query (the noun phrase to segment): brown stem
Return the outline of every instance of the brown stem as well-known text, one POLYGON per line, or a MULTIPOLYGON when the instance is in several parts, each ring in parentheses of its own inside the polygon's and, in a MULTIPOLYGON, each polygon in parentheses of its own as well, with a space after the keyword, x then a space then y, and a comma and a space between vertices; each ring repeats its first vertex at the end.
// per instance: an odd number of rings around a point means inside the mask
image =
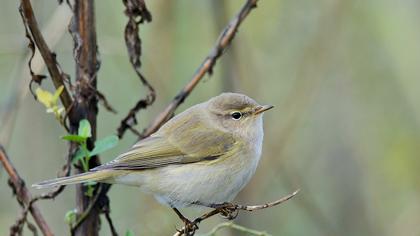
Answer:
POLYGON ((108 205, 104 211, 105 216, 107 221, 110 228, 111 235, 114 236, 118 236, 117 230, 115 228, 114 224, 110 215, 109 207, 109 203, 108 205))
POLYGON ((29 29, 31 36, 41 55, 44 60, 55 87, 57 90, 60 86, 64 86, 64 89, 60 96, 63 105, 66 109, 69 108, 72 103, 72 99, 67 89, 64 84, 65 76, 61 71, 55 56, 51 51, 45 41, 40 30, 31 5, 30 0, 21 0, 21 4, 19 9, 21 13, 25 27, 29 29))
MULTIPOLYGON (((95 92, 97 88, 97 72, 100 64, 97 55, 97 45, 95 23, 94 0, 75 0, 73 9, 74 15, 69 29, 72 35, 74 42, 74 55, 76 63, 75 103, 69 116, 70 122, 70 130, 73 134, 77 132, 79 122, 83 119, 87 119, 91 125, 92 131, 92 135, 87 144, 89 149, 93 148, 94 141, 96 140, 96 124, 98 109, 98 99, 95 92)), ((76 199, 77 211, 80 214, 88 213, 84 219, 74 231, 74 235, 90 235, 94 236, 98 234, 100 226, 99 218, 100 210, 96 204, 92 207, 93 198, 86 196, 86 187, 80 184, 76 186, 76 199)), ((95 156, 90 159, 88 167, 92 168, 100 164, 99 158, 95 156)), ((73 153, 77 146, 70 144, 70 152, 73 153)), ((77 173, 83 172, 83 170, 76 170, 77 173)))
POLYGON ((40 228, 43 234, 48 236, 52 236, 53 234, 50 228, 36 204, 33 201, 32 196, 27 188, 26 189, 25 183, 22 178, 21 178, 12 164, 5 151, 2 145, 0 145, 0 160, 5 170, 8 174, 10 178, 10 182, 13 186, 17 199, 24 207, 28 207, 29 212, 30 212, 39 228, 40 228))
MULTIPOLYGON (((235 87, 235 82, 238 76, 238 71, 239 71, 237 67, 240 63, 240 58, 236 54, 235 44, 229 45, 229 53, 225 54, 223 63, 219 66, 219 70, 221 73, 220 77, 221 81, 221 87, 222 91, 227 92, 234 91, 235 87)), ((211 10, 213 14, 214 21, 214 25, 217 31, 221 30, 225 27, 225 23, 229 20, 228 8, 229 2, 225 0, 211 0, 211 6, 212 6, 211 10)))
POLYGON ((234 38, 239 27, 245 18, 247 17, 251 10, 255 8, 258 0, 248 0, 240 10, 238 14, 232 19, 219 36, 219 37, 215 45, 209 54, 202 63, 196 71, 193 77, 189 83, 176 95, 172 101, 156 118, 148 128, 144 131, 142 136, 146 137, 157 131, 163 124, 173 116, 174 112, 180 104, 182 104, 185 99, 191 92, 195 87, 207 73, 210 75, 212 74, 212 70, 217 60, 224 52, 230 44, 233 39, 234 38))

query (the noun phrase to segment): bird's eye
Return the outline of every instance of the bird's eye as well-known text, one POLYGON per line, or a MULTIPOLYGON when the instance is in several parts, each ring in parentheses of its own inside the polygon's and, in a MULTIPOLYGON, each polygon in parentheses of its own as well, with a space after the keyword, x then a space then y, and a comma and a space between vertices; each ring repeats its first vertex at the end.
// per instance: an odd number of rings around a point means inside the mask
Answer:
POLYGON ((240 112, 233 112, 231 115, 232 119, 237 120, 241 119, 242 115, 242 113, 240 112))

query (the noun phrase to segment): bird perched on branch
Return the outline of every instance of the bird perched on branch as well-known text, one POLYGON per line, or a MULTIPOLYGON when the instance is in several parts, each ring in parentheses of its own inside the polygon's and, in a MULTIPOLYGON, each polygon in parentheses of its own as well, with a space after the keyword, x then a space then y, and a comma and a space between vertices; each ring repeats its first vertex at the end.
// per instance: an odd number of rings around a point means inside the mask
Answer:
POLYGON ((270 105, 260 105, 252 99, 245 95, 234 93, 224 93, 205 102, 193 106, 169 120, 157 132, 135 144, 130 150, 118 156, 115 160, 92 169, 88 172, 72 176, 49 180, 33 185, 39 188, 81 183, 92 181, 116 184, 132 185, 154 195, 158 201, 173 208, 181 219, 187 224, 192 224, 176 209, 191 206, 202 206, 216 208, 233 200, 238 193, 249 181, 256 169, 261 155, 263 138, 263 126, 262 113, 274 107, 270 105))

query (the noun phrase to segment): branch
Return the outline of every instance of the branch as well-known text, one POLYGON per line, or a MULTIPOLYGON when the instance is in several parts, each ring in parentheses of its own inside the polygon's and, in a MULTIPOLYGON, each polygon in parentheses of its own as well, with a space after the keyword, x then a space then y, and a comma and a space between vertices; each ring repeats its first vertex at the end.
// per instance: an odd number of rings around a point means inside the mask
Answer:
MULTIPOLYGON (((252 206, 235 204, 228 203, 215 206, 215 209, 209 212, 204 214, 198 218, 196 218, 193 222, 196 227, 194 228, 198 229, 197 225, 203 221, 215 215, 220 214, 226 218, 231 220, 237 217, 239 210, 252 211, 264 209, 276 206, 287 201, 295 196, 301 190, 297 190, 292 193, 284 197, 272 202, 266 204, 258 205, 250 205, 252 206)), ((184 235, 185 230, 185 226, 178 231, 172 236, 180 236, 184 235)))
MULTIPOLYGON (((94 11, 93 0, 75 0, 75 7, 73 8, 74 15, 70 30, 75 42, 74 51, 76 66, 76 85, 74 89, 70 83, 69 76, 62 71, 56 59, 56 55, 50 50, 43 37, 39 28, 31 5, 30 0, 21 0, 21 4, 19 10, 22 18, 32 55, 29 61, 29 68, 32 79, 30 86, 32 82, 41 83, 45 76, 35 74, 32 69, 32 59, 35 53, 35 44, 38 49, 48 69, 53 83, 56 88, 63 86, 65 90, 60 94, 61 101, 66 111, 66 118, 69 113, 69 120, 72 133, 77 129, 77 125, 81 119, 87 118, 92 126, 93 137, 87 142, 90 149, 96 137, 96 120, 98 99, 103 102, 106 109, 110 111, 114 111, 107 101, 104 95, 97 91, 96 86, 96 75, 100 64, 97 52, 94 11), (75 103, 64 83, 68 83, 70 90, 75 90, 75 103)), ((99 217, 99 207, 95 205, 87 211, 87 215, 81 223, 83 227, 79 227, 76 231, 76 234, 89 235, 94 235, 98 233, 99 217)), ((13 229, 17 229, 18 234, 26 220, 27 210, 31 210, 32 204, 39 199, 48 199, 53 198, 59 194, 64 188, 60 187, 50 192, 31 199, 26 207, 21 203, 25 210, 13 229)), ((82 210, 88 206, 89 200, 80 187, 77 194, 78 208, 82 210)), ((73 143, 70 146, 68 162, 63 171, 67 176, 70 172, 70 161, 76 149, 73 143)), ((100 164, 98 157, 93 157, 89 164, 93 167, 100 164)), ((14 187, 17 194, 21 188, 14 187)), ((106 197, 105 193, 99 195, 103 198, 106 197)), ((28 227, 32 226, 28 222, 28 227)), ((108 189, 108 185, 104 185, 108 189)))
MULTIPOLYGON (((25 183, 19 175, 8 157, 5 150, 1 144, 0 147, 0 160, 10 178, 10 182, 15 193, 18 201, 23 207, 26 210, 22 213, 24 217, 27 213, 28 210, 33 217, 36 223, 41 230, 43 234, 48 236, 52 236, 53 234, 49 226, 38 208, 35 204, 35 201, 27 188, 26 189, 25 183)), ((25 221, 21 222, 24 223, 25 221)))
MULTIPOLYGON (((77 133, 80 120, 87 119, 91 126, 92 136, 87 141, 87 147, 90 151, 93 148, 97 133, 98 94, 97 91, 97 73, 100 67, 100 59, 98 56, 98 49, 96 33, 95 12, 94 0, 75 0, 72 8, 74 15, 69 27, 69 31, 74 41, 73 54, 76 66, 75 103, 69 118, 70 128, 71 133, 77 133)), ((97 201, 90 197, 86 196, 87 185, 78 184, 76 187, 76 207, 78 214, 79 221, 78 226, 73 230, 75 235, 89 235, 94 236, 99 234, 100 224, 99 213, 100 215, 100 208, 97 201)), ((89 160, 88 167, 92 168, 101 164, 98 156, 94 156, 89 160)), ((69 150, 70 153, 74 153, 78 146, 71 143, 69 150)), ((101 192, 99 188, 107 184, 97 183, 96 192, 101 192)), ((77 168, 76 173, 80 173, 84 171, 77 168)))
POLYGON ((78 229, 80 225, 84 222, 96 205, 100 196, 101 190, 102 192, 102 186, 104 185, 99 185, 96 191, 98 191, 97 192, 94 196, 89 203, 88 207, 85 208, 84 212, 80 213, 75 223, 71 227, 71 234, 74 235, 76 230, 78 229))
POLYGON ((238 29, 241 24, 251 11, 253 9, 257 6, 256 4, 258 0, 248 0, 236 16, 232 19, 219 36, 214 47, 196 71, 191 81, 176 95, 172 101, 157 117, 148 128, 144 131, 142 136, 146 137, 157 131, 161 126, 173 116, 174 112, 179 105, 183 103, 185 99, 206 74, 211 75, 215 64, 218 59, 225 51, 235 36, 238 29))
POLYGON ((235 205, 235 207, 234 208, 239 210, 252 211, 273 207, 282 203, 294 197, 300 190, 297 190, 292 193, 282 198, 272 202, 266 204, 260 205, 247 206, 239 205, 235 205))
POLYGON ((108 201, 103 208, 104 209, 102 209, 106 219, 110 228, 111 235, 114 236, 118 236, 117 230, 115 228, 114 224, 110 215, 110 212, 109 201, 108 201))
MULTIPOLYGON (((55 55, 56 54, 52 53, 45 41, 40 30, 31 5, 30 0, 21 0, 21 4, 19 8, 25 28, 27 34, 26 35, 30 42, 29 46, 32 50, 33 55, 34 53, 34 44, 36 45, 41 55, 44 60, 50 75, 53 83, 57 90, 61 85, 65 88, 60 96, 61 101, 66 110, 70 107, 72 103, 72 99, 64 83, 68 76, 61 71, 55 55)), ((30 67, 31 75, 36 78, 38 77, 33 74, 32 70, 30 67)), ((29 62, 29 66, 31 66, 32 57, 29 62)))

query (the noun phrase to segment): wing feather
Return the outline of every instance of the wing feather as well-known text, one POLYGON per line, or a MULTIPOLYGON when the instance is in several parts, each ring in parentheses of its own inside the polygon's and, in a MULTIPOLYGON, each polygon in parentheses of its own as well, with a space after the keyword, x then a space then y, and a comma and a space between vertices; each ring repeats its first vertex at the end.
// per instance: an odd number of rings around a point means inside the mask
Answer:
POLYGON ((181 114, 174 118, 177 122, 170 121, 159 131, 155 134, 138 142, 128 151, 119 156, 114 160, 91 170, 115 169, 116 170, 141 170, 167 166, 177 164, 183 164, 207 161, 212 161, 216 160, 225 153, 230 151, 235 141, 232 135, 227 132, 217 129, 208 124, 203 124, 206 119, 199 119, 198 115, 186 116, 181 114), (206 129, 202 129, 203 125, 206 129))

